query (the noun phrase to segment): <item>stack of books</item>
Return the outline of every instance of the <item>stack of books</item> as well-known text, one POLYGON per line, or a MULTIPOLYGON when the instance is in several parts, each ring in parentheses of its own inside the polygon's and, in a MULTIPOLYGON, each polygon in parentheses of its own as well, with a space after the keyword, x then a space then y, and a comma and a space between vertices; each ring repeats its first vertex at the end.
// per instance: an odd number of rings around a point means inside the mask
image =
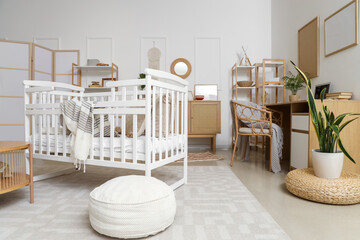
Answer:
POLYGON ((334 93, 327 93, 326 95, 326 99, 330 99, 343 100, 347 100, 351 99, 352 96, 352 92, 338 92, 334 93))

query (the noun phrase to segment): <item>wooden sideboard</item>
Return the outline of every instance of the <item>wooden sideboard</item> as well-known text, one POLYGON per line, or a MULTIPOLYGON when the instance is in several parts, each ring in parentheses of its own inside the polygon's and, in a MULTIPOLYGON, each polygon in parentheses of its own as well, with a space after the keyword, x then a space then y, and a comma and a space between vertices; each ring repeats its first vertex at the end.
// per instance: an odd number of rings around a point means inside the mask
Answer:
POLYGON ((189 125, 188 132, 188 138, 211 138, 211 149, 216 152, 216 134, 221 133, 221 101, 199 101, 193 100, 195 101, 189 101, 188 110, 188 116, 189 120, 188 127, 189 125))
MULTIPOLYGON (((311 150, 319 148, 317 137, 309 116, 309 110, 307 101, 297 101, 299 102, 272 104, 265 105, 269 108, 283 112, 283 125, 284 137, 283 158, 288 165, 286 166, 291 169, 312 167, 311 150)), ((340 136, 344 146, 355 160, 358 164, 354 164, 345 157, 344 162, 343 171, 351 171, 356 173, 360 173, 360 119, 353 122, 342 131, 340 136)), ((324 100, 324 104, 337 116, 340 114, 348 112, 360 112, 360 101, 354 100, 324 100)), ((320 111, 321 104, 320 100, 316 100, 316 105, 320 111)), ((346 119, 351 119, 351 117, 347 117, 346 119)))

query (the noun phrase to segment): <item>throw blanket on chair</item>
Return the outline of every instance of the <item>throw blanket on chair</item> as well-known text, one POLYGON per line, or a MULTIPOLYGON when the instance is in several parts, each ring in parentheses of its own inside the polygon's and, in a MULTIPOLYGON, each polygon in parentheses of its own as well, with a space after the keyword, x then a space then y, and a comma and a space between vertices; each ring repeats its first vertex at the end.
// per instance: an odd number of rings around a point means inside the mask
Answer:
POLYGON ((88 101, 80 101, 76 99, 74 99, 61 103, 61 112, 67 128, 71 131, 71 139, 70 143, 71 155, 77 168, 78 168, 78 161, 81 169, 81 163, 84 163, 84 173, 85 171, 85 162, 88 157, 91 145, 92 145, 92 132, 93 134, 92 125, 92 118, 93 106, 92 102, 88 101))
MULTIPOLYGON (((281 128, 276 124, 272 123, 272 127, 273 133, 272 131, 271 154, 271 160, 272 172, 276 173, 281 171, 280 158, 282 158, 283 138, 283 132, 281 128)), ((238 107, 236 115, 242 115, 243 117, 257 119, 261 119, 261 112, 256 110, 252 116, 251 110, 245 110, 243 113, 238 107)), ((239 155, 243 156, 243 151, 245 151, 245 160, 249 159, 248 158, 249 148, 250 148, 248 143, 245 150, 245 141, 249 142, 249 136, 241 136, 241 141, 242 146, 239 146, 241 154, 239 155)), ((238 103, 249 106, 261 109, 262 107, 254 103, 245 101, 237 101, 238 103)), ((246 126, 251 128, 251 124, 247 121, 242 121, 246 126)), ((262 126, 265 128, 269 128, 269 124, 262 126)))

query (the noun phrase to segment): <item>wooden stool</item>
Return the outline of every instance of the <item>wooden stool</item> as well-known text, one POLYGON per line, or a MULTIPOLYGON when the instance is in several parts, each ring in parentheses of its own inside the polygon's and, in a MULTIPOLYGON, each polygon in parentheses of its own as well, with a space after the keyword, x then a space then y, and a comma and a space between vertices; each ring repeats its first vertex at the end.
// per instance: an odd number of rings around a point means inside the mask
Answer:
POLYGON ((312 168, 307 168, 303 169, 297 169, 289 172, 287 175, 285 180, 287 189, 296 196, 313 201, 322 203, 343 205, 360 203, 360 175, 353 173, 347 172, 343 172, 340 178, 336 179, 325 179, 316 177, 312 168))
POLYGON ((20 188, 29 185, 30 189, 30 203, 34 202, 33 174, 33 156, 32 145, 26 142, 20 141, 0 141, 0 194, 6 193, 20 188), (25 151, 27 148, 29 151, 29 174, 26 174, 26 164, 25 151))

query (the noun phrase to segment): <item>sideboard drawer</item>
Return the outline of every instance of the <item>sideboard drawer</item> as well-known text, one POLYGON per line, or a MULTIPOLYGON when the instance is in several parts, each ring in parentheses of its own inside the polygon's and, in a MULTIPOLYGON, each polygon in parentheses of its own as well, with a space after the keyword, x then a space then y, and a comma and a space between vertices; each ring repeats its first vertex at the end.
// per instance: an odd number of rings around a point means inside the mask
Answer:
POLYGON ((307 131, 309 130, 309 115, 293 115, 292 118, 292 129, 307 131))

